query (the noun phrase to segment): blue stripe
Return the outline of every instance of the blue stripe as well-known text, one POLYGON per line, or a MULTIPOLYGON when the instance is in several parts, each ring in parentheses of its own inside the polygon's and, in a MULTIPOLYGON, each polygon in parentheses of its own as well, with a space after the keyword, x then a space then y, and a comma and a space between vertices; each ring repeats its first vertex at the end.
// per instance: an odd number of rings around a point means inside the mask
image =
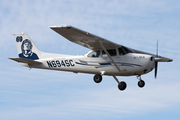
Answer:
POLYGON ((111 63, 98 63, 101 65, 111 65, 111 63))
MULTIPOLYGON (((141 65, 128 63, 117 62, 115 63, 119 65, 117 66, 130 66, 128 67, 136 66, 143 67, 141 65)), ((76 64, 90 66, 96 66, 100 67, 106 65, 111 65, 111 63, 99 63, 99 65, 91 65, 93 64, 90 65, 86 63, 83 63, 75 62, 76 64)))
POLYGON ((83 63, 75 62, 76 64, 89 66, 98 66, 96 65, 91 65, 83 63))

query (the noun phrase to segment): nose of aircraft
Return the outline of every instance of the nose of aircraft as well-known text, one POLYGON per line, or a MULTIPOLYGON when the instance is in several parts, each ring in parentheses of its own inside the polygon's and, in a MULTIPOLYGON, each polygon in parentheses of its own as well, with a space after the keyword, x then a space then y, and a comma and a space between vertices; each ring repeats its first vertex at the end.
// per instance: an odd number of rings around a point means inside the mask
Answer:
POLYGON ((137 55, 134 55, 133 59, 133 63, 137 66, 134 66, 134 73, 137 74, 141 74, 139 75, 145 74, 153 70, 154 66, 154 62, 155 64, 154 59, 151 55, 139 54, 135 54, 137 55))

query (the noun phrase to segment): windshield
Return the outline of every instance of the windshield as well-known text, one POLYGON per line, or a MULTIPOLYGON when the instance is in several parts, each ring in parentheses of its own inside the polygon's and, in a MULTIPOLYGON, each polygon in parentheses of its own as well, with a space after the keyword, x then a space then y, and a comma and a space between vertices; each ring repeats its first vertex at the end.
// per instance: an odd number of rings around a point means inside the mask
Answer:
POLYGON ((100 51, 94 51, 90 53, 86 56, 91 57, 100 57, 100 51))
POLYGON ((120 55, 124 55, 130 53, 135 53, 132 49, 122 46, 119 48, 118 47, 119 53, 120 55))

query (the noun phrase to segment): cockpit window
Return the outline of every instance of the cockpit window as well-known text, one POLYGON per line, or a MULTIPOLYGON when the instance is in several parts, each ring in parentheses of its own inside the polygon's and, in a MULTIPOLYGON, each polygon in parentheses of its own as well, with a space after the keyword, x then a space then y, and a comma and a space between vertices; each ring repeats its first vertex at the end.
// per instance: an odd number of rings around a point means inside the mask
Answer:
POLYGON ((125 53, 123 49, 122 48, 121 46, 119 49, 118 47, 119 55, 125 55, 125 53))
POLYGON ((100 51, 94 51, 90 53, 89 52, 88 57, 100 57, 100 51))
MULTIPOLYGON (((116 56, 116 49, 109 49, 111 50, 107 50, 111 57, 112 56, 116 56)), ((102 57, 107 57, 107 55, 103 50, 102 53, 102 57)))

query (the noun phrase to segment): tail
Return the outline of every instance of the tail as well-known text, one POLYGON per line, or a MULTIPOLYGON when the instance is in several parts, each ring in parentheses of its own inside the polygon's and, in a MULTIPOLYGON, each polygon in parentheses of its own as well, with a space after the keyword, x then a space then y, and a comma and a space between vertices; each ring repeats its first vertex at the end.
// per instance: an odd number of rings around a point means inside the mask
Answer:
POLYGON ((14 35, 17 48, 18 54, 20 58, 23 58, 31 60, 36 60, 40 59, 41 55, 41 52, 32 41, 29 36, 25 33, 23 32, 24 33, 16 34, 12 34, 14 35))

